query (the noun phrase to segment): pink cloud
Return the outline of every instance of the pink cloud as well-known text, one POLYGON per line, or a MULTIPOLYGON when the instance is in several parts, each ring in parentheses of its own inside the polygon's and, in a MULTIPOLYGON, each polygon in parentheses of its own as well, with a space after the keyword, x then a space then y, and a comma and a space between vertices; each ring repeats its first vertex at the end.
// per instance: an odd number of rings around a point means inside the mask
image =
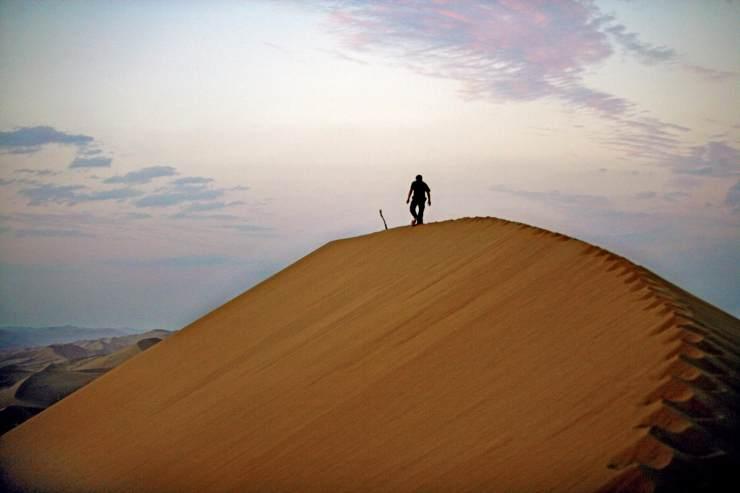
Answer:
POLYGON ((463 83, 463 93, 468 97, 484 97, 521 100, 532 100, 549 96, 558 97, 569 103, 607 113, 618 114, 626 109, 627 101, 582 87, 581 77, 588 67, 605 59, 613 52, 608 36, 601 29, 606 19, 592 3, 572 0, 502 0, 495 2, 459 1, 455 2, 401 1, 382 0, 377 2, 347 1, 332 4, 331 17, 343 37, 347 47, 353 50, 380 50, 402 58, 408 66, 421 73, 459 80, 463 83))
MULTIPOLYGON (((602 141, 628 156, 661 162, 681 154, 681 135, 687 129, 643 115, 634 103, 620 96, 588 87, 584 82, 584 74, 612 55, 617 47, 649 65, 673 61, 677 54, 670 48, 646 43, 611 16, 603 13, 592 0, 501 0, 493 1, 459 0, 455 2, 419 0, 326 0, 336 27, 348 50, 381 52, 402 61, 403 65, 423 75, 460 81, 462 95, 467 99, 480 98, 509 101, 530 101, 546 98, 554 98, 573 108, 593 111, 612 122, 614 133, 602 141)), ((729 77, 726 73, 690 66, 696 74, 715 79, 729 77)))
POLYGON ((733 79, 739 76, 737 72, 717 70, 693 64, 684 64, 683 68, 707 80, 714 81, 721 81, 733 79))

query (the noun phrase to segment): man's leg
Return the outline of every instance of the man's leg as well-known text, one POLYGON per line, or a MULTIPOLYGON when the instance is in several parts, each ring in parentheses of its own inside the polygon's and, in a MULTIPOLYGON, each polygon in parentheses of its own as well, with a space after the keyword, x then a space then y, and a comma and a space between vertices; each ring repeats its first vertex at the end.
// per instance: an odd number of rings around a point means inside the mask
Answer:
POLYGON ((418 203, 418 212, 416 218, 417 216, 417 224, 424 224, 423 216, 425 207, 425 203, 426 202, 422 201, 418 203))
POLYGON ((415 201, 412 201, 410 207, 410 212, 413 217, 413 223, 415 224, 417 220, 416 205, 417 205, 415 201))

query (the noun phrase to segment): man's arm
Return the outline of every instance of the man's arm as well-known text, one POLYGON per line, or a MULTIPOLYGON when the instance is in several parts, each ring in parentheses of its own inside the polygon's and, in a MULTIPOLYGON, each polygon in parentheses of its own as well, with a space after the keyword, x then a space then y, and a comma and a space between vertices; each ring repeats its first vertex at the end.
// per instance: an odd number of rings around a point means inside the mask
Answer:
POLYGON ((427 190, 428 200, 428 205, 432 206, 431 205, 431 190, 427 190))
POLYGON ((409 190, 407 197, 406 203, 408 204, 410 201, 411 196, 413 188, 412 186, 409 190))

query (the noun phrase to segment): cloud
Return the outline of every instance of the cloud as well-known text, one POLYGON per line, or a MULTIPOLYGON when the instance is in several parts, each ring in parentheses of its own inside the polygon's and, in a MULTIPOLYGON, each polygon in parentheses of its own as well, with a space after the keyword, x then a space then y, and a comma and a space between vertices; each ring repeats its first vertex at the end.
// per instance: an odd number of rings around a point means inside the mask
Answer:
POLYGON ((129 219, 138 220, 151 218, 152 217, 150 214, 134 212, 124 213, 123 216, 124 218, 129 219))
POLYGON ((182 268, 205 267, 227 265, 242 264, 243 262, 236 258, 220 255, 191 255, 189 256, 179 256, 144 259, 126 259, 122 260, 118 259, 109 261, 109 264, 118 266, 152 268, 162 267, 167 268, 182 268))
POLYGON ((171 183, 177 186, 182 185, 190 185, 205 184, 209 183, 214 180, 210 178, 200 177, 183 177, 172 181, 171 183))
POLYGON ((627 31, 625 26, 617 24, 607 27, 606 30, 626 51, 634 53, 638 59, 647 64, 652 64, 669 61, 675 58, 676 54, 673 49, 663 46, 657 47, 647 43, 640 41, 638 35, 627 31))
POLYGON ((122 176, 115 176, 104 180, 104 183, 140 184, 148 183, 154 178, 177 175, 176 168, 169 166, 153 166, 140 169, 140 170, 130 172, 122 176))
POLYGON ((18 212, 9 216, 10 220, 27 226, 36 227, 42 226, 45 227, 59 227, 61 224, 70 229, 67 225, 76 227, 85 224, 113 224, 116 222, 113 218, 105 216, 97 215, 87 212, 40 213, 36 212, 18 212))
POLYGON ((355 57, 350 56, 337 50, 331 50, 321 49, 317 51, 319 51, 333 56, 341 60, 351 62, 357 64, 364 65, 368 65, 368 62, 355 57))
POLYGON ((274 230, 274 228, 270 227, 254 225, 250 224, 240 224, 236 225, 228 225, 223 227, 234 230, 244 233, 266 233, 270 232, 274 230))
POLYGON ((202 221, 234 221, 241 220, 244 218, 242 217, 230 214, 197 214, 180 212, 169 217, 173 219, 190 219, 202 221))
POLYGON ((99 155, 103 153, 102 149, 91 147, 84 147, 86 148, 81 148, 78 153, 80 156, 84 156, 86 157, 99 155))
POLYGON ((80 237, 88 238, 95 236, 75 229, 17 229, 15 232, 16 236, 20 238, 31 237, 75 237, 82 238, 80 237))
POLYGON ((143 194, 141 191, 130 188, 119 188, 117 189, 105 190, 82 194, 78 194, 77 198, 77 202, 103 201, 108 200, 123 200, 139 196, 143 194))
POLYGON ((645 200, 654 198, 657 195, 656 192, 650 191, 642 191, 644 192, 639 192, 635 194, 635 198, 639 200, 645 200))
POLYGON ((622 118, 615 120, 615 131, 613 136, 602 139, 603 143, 623 153, 629 158, 645 159, 658 162, 674 158, 676 151, 682 144, 681 135, 689 131, 686 127, 665 122, 655 118, 642 116, 630 119, 622 118))
POLYGON ((553 190, 547 192, 513 189, 503 185, 493 185, 490 190, 497 193, 503 193, 521 197, 552 205, 587 207, 605 207, 610 204, 609 199, 603 196, 587 194, 564 193, 557 190, 553 190))
MULTIPOLYGON (((442 1, 348 0, 326 0, 321 3, 331 20, 332 31, 343 41, 343 51, 353 54, 382 53, 418 74, 460 81, 462 95, 467 99, 482 98, 497 101, 532 101, 548 98, 557 100, 570 108, 592 111, 611 123, 613 130, 605 137, 599 137, 602 143, 630 157, 659 162, 676 155, 683 146, 682 135, 688 129, 647 116, 635 103, 619 95, 589 87, 585 82, 585 75, 620 49, 645 64, 675 63, 679 55, 671 48, 646 42, 611 15, 606 15, 594 1, 560 0, 551 2, 524 0, 481 1, 477 0, 442 1)), ((691 65, 695 72, 718 79, 727 78, 729 74, 691 65)))
POLYGON ((72 205, 85 202, 112 200, 123 200, 141 195, 141 191, 129 188, 114 189, 91 192, 81 192, 87 188, 81 185, 56 185, 47 183, 19 190, 19 194, 29 199, 28 205, 34 206, 54 203, 72 205))
POLYGON ((20 174, 30 174, 38 176, 42 176, 55 175, 59 174, 59 173, 49 169, 40 169, 38 170, 26 168, 18 169, 13 171, 13 173, 20 174))
POLYGON ((89 157, 89 158, 77 156, 69 165, 69 168, 91 168, 110 167, 112 160, 111 158, 103 157, 89 157))
POLYGON ((229 207, 240 205, 244 205, 244 201, 234 201, 227 203, 219 201, 220 202, 193 203, 181 211, 181 213, 188 213, 201 212, 222 209, 229 207))
POLYGON ((224 195, 224 189, 206 189, 199 187, 195 188, 187 187, 182 187, 153 194, 144 197, 135 202, 136 207, 166 207, 176 205, 187 202, 215 200, 224 195))
POLYGON ((49 126, 38 126, 34 127, 21 127, 10 131, 0 132, 0 150, 13 153, 30 153, 37 152, 43 146, 49 144, 60 144, 67 145, 84 146, 92 143, 94 139, 90 136, 79 134, 69 134, 55 129, 49 126))
MULTIPOLYGON (((178 175, 176 168, 171 166, 152 166, 102 180, 107 184, 122 184, 126 187, 101 190, 91 190, 83 184, 66 184, 44 183, 33 180, 19 179, 3 180, 0 185, 21 184, 18 194, 29 199, 27 204, 32 206, 45 205, 53 203, 71 205, 88 202, 117 200, 122 201, 138 198, 134 205, 139 208, 164 207, 186 204, 186 208, 174 217, 181 218, 200 212, 205 212, 241 204, 243 202, 211 202, 223 197, 230 189, 209 187, 213 179, 205 177, 185 177, 174 180, 168 185, 148 194, 131 186, 146 184, 157 178, 178 175)), ((22 169, 15 172, 22 174, 45 175, 47 170, 22 169)), ((225 215, 221 219, 227 219, 225 215)))
POLYGON ((737 72, 717 70, 693 64, 683 64, 684 69, 697 75, 708 81, 714 81, 718 82, 732 79, 738 76, 737 72))
POLYGON ((724 203, 730 208, 733 213, 740 214, 740 180, 737 181, 728 191, 726 195, 724 203))
POLYGON ((672 49, 650 45, 603 13, 591 2, 564 0, 556 2, 533 2, 525 0, 511 0, 492 2, 469 0, 453 2, 414 2, 346 0, 324 2, 337 32, 343 38, 346 50, 363 53, 373 50, 388 53, 400 59, 410 68, 422 74, 458 80, 464 84, 463 91, 467 96, 526 101, 549 97, 556 97, 570 104, 608 114, 623 114, 630 105, 626 100, 585 86, 581 79, 587 69, 609 57, 614 52, 611 39, 644 62, 655 63, 672 59, 676 55, 672 49))
POLYGON ((73 203, 78 191, 85 188, 83 185, 65 185, 43 184, 38 186, 20 190, 19 193, 29 199, 28 205, 40 205, 52 202, 59 203, 73 203))
POLYGON ((6 186, 14 183, 17 181, 14 179, 4 179, 0 178, 0 186, 6 186))
POLYGON ((740 151, 723 141, 713 141, 703 145, 691 147, 686 154, 669 156, 665 161, 666 165, 672 168, 675 173, 719 177, 740 176, 740 151))
POLYGON ((663 194, 663 197, 666 201, 673 202, 677 201, 681 199, 689 197, 690 195, 689 193, 682 191, 671 191, 663 194))
POLYGON ((226 207, 226 203, 222 202, 211 202, 209 203, 196 203, 192 204, 186 208, 182 211, 183 213, 196 212, 207 211, 219 209, 222 209, 226 207))

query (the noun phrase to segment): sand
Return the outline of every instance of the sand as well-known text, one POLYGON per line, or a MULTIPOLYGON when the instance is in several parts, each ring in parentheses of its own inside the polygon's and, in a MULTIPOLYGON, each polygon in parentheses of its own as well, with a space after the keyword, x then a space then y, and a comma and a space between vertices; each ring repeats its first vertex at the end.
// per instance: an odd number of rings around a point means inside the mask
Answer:
POLYGON ((145 333, 126 336, 31 348, 11 348, 0 351, 0 436, 30 417, 82 387, 112 368, 137 355, 160 341, 160 337, 150 337, 154 335, 168 336, 170 332, 162 331, 152 331, 145 333))
POLYGON ((133 359, 116 368, 0 438, 0 459, 7 482, 44 491, 244 491, 642 491, 696 487, 725 475, 737 462, 739 321, 620 257, 566 236, 503 220, 477 218, 401 228, 329 243, 133 359))

